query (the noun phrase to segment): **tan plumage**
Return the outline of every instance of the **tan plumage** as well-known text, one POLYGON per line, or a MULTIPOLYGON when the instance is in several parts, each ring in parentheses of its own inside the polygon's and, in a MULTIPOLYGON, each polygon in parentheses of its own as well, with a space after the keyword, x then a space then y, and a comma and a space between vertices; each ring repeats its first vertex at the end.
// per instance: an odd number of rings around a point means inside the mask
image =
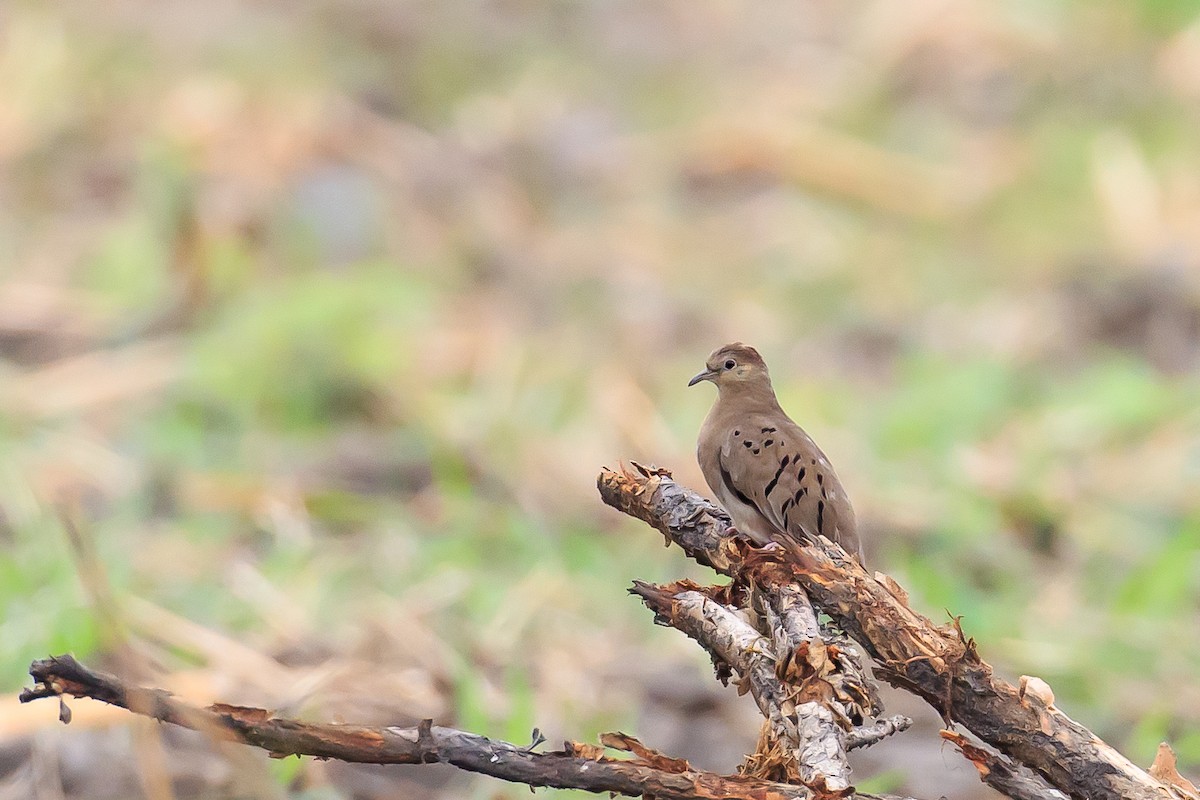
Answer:
POLYGON ((709 356, 705 370, 693 378, 689 386, 708 379, 718 387, 718 396, 700 431, 697 449, 698 460, 706 481, 739 530, 759 544, 788 539, 801 542, 822 534, 864 563, 854 513, 847 496, 829 460, 807 433, 789 418, 777 401, 765 362, 755 349, 738 342, 720 347, 709 356))

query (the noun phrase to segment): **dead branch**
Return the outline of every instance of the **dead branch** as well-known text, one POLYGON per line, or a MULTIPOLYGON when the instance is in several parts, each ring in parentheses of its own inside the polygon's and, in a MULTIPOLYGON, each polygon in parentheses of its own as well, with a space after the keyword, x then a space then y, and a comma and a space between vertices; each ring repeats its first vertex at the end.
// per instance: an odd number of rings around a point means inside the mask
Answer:
MULTIPOLYGON (((798 585, 781 585, 766 587, 764 595, 766 617, 772 631, 775 651, 782 661, 796 663, 798 659, 808 662, 810 668, 828 687, 837 703, 837 708, 850 724, 860 724, 864 718, 878 715, 883 709, 874 685, 863 666, 858 652, 843 634, 822 629, 818 622, 817 614, 805 592, 798 585)), ((806 670, 801 670, 790 682, 807 681, 806 670)), ((778 672, 785 677, 790 671, 785 667, 778 672)))
POLYGON ((847 751, 870 746, 890 736, 908 729, 912 726, 913 720, 907 716, 897 715, 887 718, 879 719, 872 723, 858 727, 847 733, 845 742, 847 751))
POLYGON ((807 547, 792 547, 778 558, 727 535, 728 516, 713 504, 671 479, 668 472, 636 466, 637 472, 602 470, 597 483, 604 502, 653 526, 698 561, 768 591, 773 586, 799 584, 826 614, 861 644, 880 666, 877 672, 894 685, 918 694, 940 711, 945 719, 957 722, 1016 761, 1037 771, 1065 794, 1090 800, 1163 800, 1171 797, 1170 789, 1116 751, 1084 727, 1031 694, 1021 698, 1015 686, 994 675, 991 667, 979 657, 973 640, 966 639, 958 625, 937 626, 907 606, 907 599, 891 579, 877 580, 837 546, 823 539, 807 547))
POLYGON ((983 782, 1014 800, 1067 800, 1067 796, 1047 783, 1046 779, 1023 765, 1015 764, 1003 756, 971 744, 963 734, 942 730, 941 737, 954 744, 959 750, 977 769, 983 782))
MULTIPOLYGON (((826 693, 808 691, 808 696, 788 703, 787 712, 793 724, 780 726, 770 710, 773 704, 758 703, 776 737, 787 734, 801 781, 810 783, 821 775, 830 788, 842 785, 849 775, 843 729, 883 710, 854 648, 824 643, 813 608, 800 586, 779 584, 765 588, 764 607, 772 635, 771 647, 777 664, 774 685, 789 677, 793 686, 825 687, 826 693)), ((667 542, 681 543, 692 557, 727 574, 733 564, 739 562, 738 545, 725 534, 730 520, 723 510, 709 503, 696 504, 686 489, 675 492, 668 486, 662 494, 669 510, 661 517, 667 542)), ((883 735, 867 735, 857 739, 857 746, 868 746, 882 739, 883 735)), ((768 692, 762 682, 749 684, 760 687, 755 693, 756 701, 768 692)), ((669 614, 664 617, 665 622, 679 627, 669 614)), ((680 629, 697 639, 695 630, 680 629)), ((636 505, 636 492, 626 500, 636 505)), ((912 723, 892 728, 890 734, 912 723)), ((643 595, 640 584, 632 591, 643 595)), ((711 653, 713 648, 699 639, 711 653)))
POLYGON ((831 703, 821 702, 819 696, 807 697, 788 691, 788 686, 777 678, 778 661, 769 641, 736 613, 700 591, 680 590, 680 586, 661 587, 638 582, 631 591, 640 596, 659 621, 677 628, 698 642, 718 660, 736 671, 768 722, 775 741, 786 743, 802 783, 828 793, 844 793, 850 789, 850 768, 845 756, 844 733, 831 703))
MULTIPOLYGON (((633 753, 629 760, 605 757, 603 747, 567 741, 561 751, 539 753, 525 747, 434 724, 429 720, 410 728, 311 723, 275 717, 268 710, 216 704, 205 709, 180 702, 165 691, 128 685, 115 676, 89 669, 68 655, 35 661, 29 669, 36 685, 20 694, 22 703, 46 697, 88 697, 162 721, 193 729, 218 739, 258 747, 277 757, 306 755, 359 763, 392 764, 448 763, 464 770, 523 784, 679 800, 823 800, 831 795, 820 795, 807 788, 742 776, 726 776, 695 770, 685 761, 664 756, 623 734, 606 734, 601 741, 608 747, 633 753)), ((882 795, 857 795, 878 800, 894 800, 882 795)), ((69 721, 69 712, 60 711, 60 720, 69 721)))
POLYGON ((765 623, 771 634, 771 643, 776 660, 775 676, 788 690, 799 735, 799 746, 794 753, 801 781, 809 785, 823 777, 828 788, 835 788, 829 782, 831 778, 844 780, 848 788, 850 768, 846 755, 846 730, 861 720, 857 703, 840 701, 849 698, 844 688, 852 680, 842 671, 843 659, 834 655, 838 650, 828 647, 822 638, 816 613, 802 591, 795 587, 795 591, 787 595, 772 593, 767 596, 765 606, 765 623), (836 768, 839 772, 831 774, 829 768, 836 768))

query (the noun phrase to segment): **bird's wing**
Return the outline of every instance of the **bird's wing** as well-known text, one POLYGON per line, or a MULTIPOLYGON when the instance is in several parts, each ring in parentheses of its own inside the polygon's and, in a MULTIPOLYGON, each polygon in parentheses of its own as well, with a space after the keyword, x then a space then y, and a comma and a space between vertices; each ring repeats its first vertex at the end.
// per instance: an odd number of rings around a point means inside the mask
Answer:
POLYGON ((824 453, 800 427, 786 417, 763 416, 746 419, 745 425, 731 430, 721 449, 719 463, 722 479, 730 492, 743 502, 754 507, 762 517, 781 533, 799 540, 823 535, 838 543, 853 554, 859 555, 859 546, 853 513, 844 490, 824 453))

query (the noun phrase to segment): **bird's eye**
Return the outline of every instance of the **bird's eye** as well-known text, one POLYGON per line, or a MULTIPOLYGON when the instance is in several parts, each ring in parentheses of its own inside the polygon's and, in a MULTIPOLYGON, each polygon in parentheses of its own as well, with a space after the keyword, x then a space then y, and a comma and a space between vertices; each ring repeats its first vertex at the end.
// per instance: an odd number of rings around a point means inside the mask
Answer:
POLYGON ((724 364, 724 368, 727 370, 731 370, 736 366, 736 362, 732 359, 727 359, 724 364))

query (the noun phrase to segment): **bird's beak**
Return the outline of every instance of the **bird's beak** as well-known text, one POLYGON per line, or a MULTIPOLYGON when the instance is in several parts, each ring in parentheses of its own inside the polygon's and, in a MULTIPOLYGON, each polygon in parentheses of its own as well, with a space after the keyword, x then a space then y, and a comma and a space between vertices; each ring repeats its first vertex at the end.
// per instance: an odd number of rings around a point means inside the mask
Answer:
POLYGON ((706 369, 693 377, 688 384, 689 387, 696 385, 696 384, 705 380, 713 380, 716 376, 716 371, 711 369, 706 369))

